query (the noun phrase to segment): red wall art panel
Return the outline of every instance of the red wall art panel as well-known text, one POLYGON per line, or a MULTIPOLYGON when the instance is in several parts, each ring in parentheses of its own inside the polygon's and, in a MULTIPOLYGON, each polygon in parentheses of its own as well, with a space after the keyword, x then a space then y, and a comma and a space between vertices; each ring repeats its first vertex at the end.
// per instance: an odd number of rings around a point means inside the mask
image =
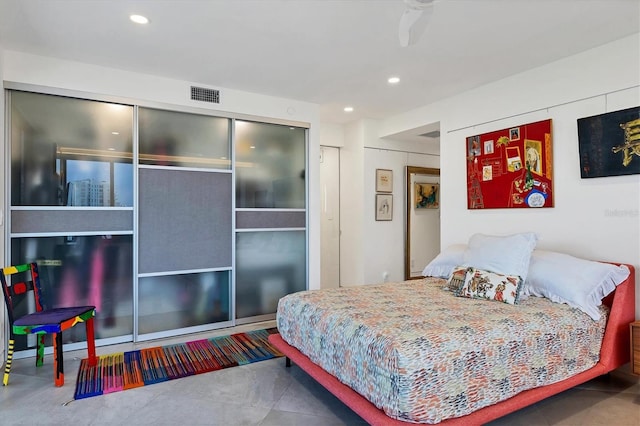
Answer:
POLYGON ((467 168, 467 190, 468 209, 509 208, 532 208, 553 207, 552 150, 551 119, 491 132, 466 138, 467 168))

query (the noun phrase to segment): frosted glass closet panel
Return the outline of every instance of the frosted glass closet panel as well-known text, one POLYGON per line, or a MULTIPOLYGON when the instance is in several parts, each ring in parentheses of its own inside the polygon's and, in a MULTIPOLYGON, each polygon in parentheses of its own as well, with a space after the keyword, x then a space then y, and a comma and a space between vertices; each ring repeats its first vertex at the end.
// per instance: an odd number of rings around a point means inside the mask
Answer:
POLYGON ((278 301, 284 295, 306 289, 306 233, 303 229, 299 231, 278 231, 240 232, 236 233, 236 318, 243 318, 260 315, 275 313, 278 301))
MULTIPOLYGON (((96 339, 100 339, 132 334, 133 329, 132 302, 133 277, 132 266, 132 235, 102 235, 93 236, 24 237, 12 239, 11 256, 12 264, 32 262, 38 262, 42 289, 47 298, 45 308, 52 308, 77 305, 96 305, 95 332, 96 339)), ((75 327, 64 332, 65 343, 80 342, 86 339, 84 327, 75 327)), ((29 341, 28 336, 16 336, 16 351, 35 347, 35 340, 29 341)), ((17 306, 19 315, 26 314, 34 308, 25 303, 17 306)))
POLYGON ((236 121, 235 133, 236 137, 235 151, 236 159, 236 208, 288 208, 305 209, 306 135, 306 130, 302 128, 244 121, 236 121))
POLYGON ((230 169, 230 130, 229 119, 188 113, 145 108, 139 108, 139 160, 140 164, 220 169, 230 169))
POLYGON ((230 271, 218 271, 193 274, 182 274, 139 278, 139 333, 144 334, 230 320, 230 271))
POLYGON ((133 121, 133 106, 27 92, 11 91, 11 203, 15 206, 132 207, 133 201, 132 137, 133 121))

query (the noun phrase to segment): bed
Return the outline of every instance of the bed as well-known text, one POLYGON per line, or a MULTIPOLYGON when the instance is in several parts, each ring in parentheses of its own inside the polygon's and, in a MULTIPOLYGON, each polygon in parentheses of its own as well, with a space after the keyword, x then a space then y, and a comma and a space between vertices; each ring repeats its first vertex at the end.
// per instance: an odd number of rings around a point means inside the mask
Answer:
POLYGON ((530 290, 531 296, 512 305, 481 298, 467 298, 446 289, 450 279, 431 277, 398 283, 301 292, 280 299, 277 318, 280 334, 270 335, 270 341, 291 360, 372 425, 443 424, 483 424, 611 371, 628 362, 630 354, 628 324, 635 319, 635 277, 633 265, 624 265, 628 271, 625 279, 614 284, 596 311, 588 315, 581 309, 543 297, 530 290))

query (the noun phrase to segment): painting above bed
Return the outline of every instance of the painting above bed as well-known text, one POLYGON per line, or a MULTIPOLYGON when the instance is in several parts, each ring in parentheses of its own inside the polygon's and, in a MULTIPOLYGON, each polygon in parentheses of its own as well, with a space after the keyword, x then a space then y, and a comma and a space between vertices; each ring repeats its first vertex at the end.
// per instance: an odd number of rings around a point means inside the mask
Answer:
POLYGON ((578 133, 580 157, 581 177, 587 178, 634 174, 640 174, 640 106, 590 117, 586 117, 578 120, 578 133))
POLYGON ((468 209, 509 208, 530 208, 553 207, 551 119, 466 137, 467 177, 467 190, 468 209))

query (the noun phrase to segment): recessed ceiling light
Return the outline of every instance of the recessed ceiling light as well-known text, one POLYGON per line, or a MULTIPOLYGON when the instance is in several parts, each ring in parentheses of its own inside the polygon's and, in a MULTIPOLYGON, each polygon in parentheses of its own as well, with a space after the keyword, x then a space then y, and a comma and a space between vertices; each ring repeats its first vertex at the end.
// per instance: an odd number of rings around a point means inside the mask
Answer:
POLYGON ((400 78, 394 76, 389 78, 388 81, 389 84, 396 84, 400 82, 400 78))
POLYGON ((353 112, 354 108, 350 106, 348 106, 344 108, 344 111, 347 112, 353 112))
POLYGON ((116 131, 111 132, 112 135, 119 135, 120 133, 116 131))
POLYGON ((145 16, 139 15, 137 15, 133 14, 135 15, 130 15, 130 20, 136 23, 141 24, 146 24, 150 21, 145 16))
POLYGON ((250 149, 255 149, 255 146, 250 146, 250 149))

